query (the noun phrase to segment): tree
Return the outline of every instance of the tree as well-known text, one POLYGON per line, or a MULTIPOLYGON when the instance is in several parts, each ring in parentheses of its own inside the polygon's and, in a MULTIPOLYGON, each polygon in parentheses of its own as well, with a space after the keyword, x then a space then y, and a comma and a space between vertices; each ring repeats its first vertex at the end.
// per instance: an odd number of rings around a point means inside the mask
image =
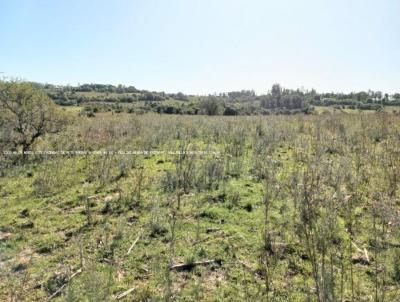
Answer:
POLYGON ((357 93, 357 100, 360 102, 365 102, 367 100, 368 96, 369 95, 365 92, 361 91, 362 92, 357 93))
POLYGON ((382 97, 382 92, 378 91, 376 91, 374 95, 375 100, 376 100, 380 101, 382 97))
POLYGON ((201 104, 201 108, 203 112, 207 115, 219 115, 221 110, 220 102, 217 98, 213 96, 208 96, 201 104))
POLYGON ((26 156, 25 152, 29 150, 36 140, 47 133, 56 133, 61 131, 66 121, 64 114, 57 107, 51 99, 41 90, 29 83, 19 82, 0 82, 0 149, 8 148, 13 151, 22 151, 23 160, 26 156))
POLYGON ((399 101, 400 99, 400 93, 395 93, 394 95, 393 93, 393 98, 397 101, 399 101))
POLYGON ((281 84, 273 84, 271 91, 271 93, 273 97, 274 98, 278 101, 280 100, 282 93, 282 89, 280 85, 281 84))
POLYGON ((182 93, 183 92, 178 92, 175 97, 177 100, 187 101, 188 100, 187 96, 182 93))

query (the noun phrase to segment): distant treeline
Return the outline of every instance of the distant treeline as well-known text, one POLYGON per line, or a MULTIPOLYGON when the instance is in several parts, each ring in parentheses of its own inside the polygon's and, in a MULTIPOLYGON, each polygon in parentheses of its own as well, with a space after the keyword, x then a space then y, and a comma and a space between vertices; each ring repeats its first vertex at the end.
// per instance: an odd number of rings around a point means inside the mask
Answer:
POLYGON ((140 90, 133 86, 94 84, 86 84, 75 86, 61 86, 33 83, 39 87, 45 90, 48 94, 57 104, 66 106, 71 105, 80 105, 85 106, 90 103, 94 104, 90 108, 107 108, 111 110, 119 104, 141 104, 121 109, 134 112, 151 111, 168 114, 194 114, 227 115, 280 114, 290 114, 302 112, 309 113, 313 111, 313 106, 330 106, 340 109, 344 108, 366 110, 379 110, 384 106, 400 106, 400 93, 391 95, 377 91, 347 93, 319 93, 315 90, 289 89, 282 88, 279 84, 274 84, 267 94, 257 95, 254 90, 232 91, 215 95, 203 96, 186 95, 181 92, 175 93, 169 93, 140 90), (98 106, 104 103, 114 106, 98 106), (175 102, 164 102, 166 101, 177 101, 175 102))

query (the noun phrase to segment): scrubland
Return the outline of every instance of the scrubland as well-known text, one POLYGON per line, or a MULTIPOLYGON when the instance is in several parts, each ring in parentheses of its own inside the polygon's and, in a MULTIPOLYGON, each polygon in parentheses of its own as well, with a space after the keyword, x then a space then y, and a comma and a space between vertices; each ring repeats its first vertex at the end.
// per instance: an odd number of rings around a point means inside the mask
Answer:
MULTIPOLYGON (((114 151, 114 154, 58 155, 29 155, 26 160, 5 166, 0 176, 0 301, 108 301, 112 300, 147 301, 397 301, 400 294, 400 207, 399 199, 400 161, 400 116, 385 112, 363 113, 334 113, 287 116, 188 116, 151 114, 99 113, 90 118, 70 109, 66 113, 70 118, 68 127, 58 134, 47 134, 35 143, 33 150, 59 150, 114 151), (118 151, 161 151, 157 154, 118 154, 118 151)), ((9 163, 15 159, 15 154, 1 159, 9 163)))

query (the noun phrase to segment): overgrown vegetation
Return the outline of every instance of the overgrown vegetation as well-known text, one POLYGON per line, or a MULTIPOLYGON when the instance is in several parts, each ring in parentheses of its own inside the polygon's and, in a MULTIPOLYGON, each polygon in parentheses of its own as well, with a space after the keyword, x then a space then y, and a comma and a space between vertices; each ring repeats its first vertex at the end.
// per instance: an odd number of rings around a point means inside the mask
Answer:
MULTIPOLYGON (((5 161, 0 180, 0 300, 9 301, 104 301, 124 299, 134 301, 396 301, 400 294, 400 209, 399 201, 400 116, 386 112, 368 112, 256 116, 195 116, 97 112, 92 116, 66 110, 70 123, 59 133, 48 132, 30 146, 30 150, 73 150, 114 151, 79 155, 29 155, 22 161, 5 161), (117 151, 158 151, 127 154, 117 151)), ((281 90, 275 87, 269 102, 286 102, 281 90)), ((198 110, 223 110, 204 103, 198 110)), ((250 91, 226 97, 255 97, 250 91)), ((290 92, 290 102, 297 103, 297 93, 290 92)))

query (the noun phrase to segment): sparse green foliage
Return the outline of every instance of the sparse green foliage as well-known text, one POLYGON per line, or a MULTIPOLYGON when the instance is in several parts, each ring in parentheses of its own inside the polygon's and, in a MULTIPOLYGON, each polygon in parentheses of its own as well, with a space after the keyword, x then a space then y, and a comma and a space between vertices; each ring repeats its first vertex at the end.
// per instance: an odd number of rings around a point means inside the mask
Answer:
MULTIPOLYGON (((0 274, 0 300, 19 299, 29 290, 29 300, 43 301, 60 289, 53 301, 110 301, 126 293, 126 301, 217 301, 396 301, 398 294, 400 264, 399 257, 399 147, 400 117, 390 113, 333 113, 317 115, 246 117, 173 116, 150 114, 137 115, 127 113, 99 112, 92 118, 67 110, 66 114, 75 115, 75 122, 58 134, 48 133, 32 149, 46 148, 108 151, 129 150, 166 151, 140 154, 89 154, 82 156, 33 157, 28 161, 4 170, 0 182, 0 197, 3 204, 0 213, 0 266, 7 274, 0 274), (70 278, 80 268, 82 273, 70 278), (189 151, 219 151, 198 153, 189 151)), ((226 101, 239 97, 243 99, 255 97, 251 92, 242 92, 220 97, 226 101)), ((285 89, 274 89, 274 97, 283 101, 288 93, 285 89)))

